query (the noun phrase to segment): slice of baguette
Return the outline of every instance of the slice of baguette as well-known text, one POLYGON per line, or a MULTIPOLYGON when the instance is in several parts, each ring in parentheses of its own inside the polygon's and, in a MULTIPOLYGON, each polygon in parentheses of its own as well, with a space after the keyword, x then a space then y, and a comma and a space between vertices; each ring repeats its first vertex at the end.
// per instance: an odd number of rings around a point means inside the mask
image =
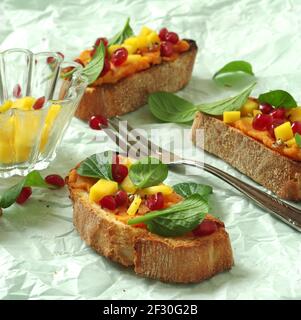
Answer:
POLYGON ((121 80, 114 84, 104 84, 100 86, 91 86, 87 88, 79 105, 74 116, 86 121, 93 115, 101 115, 109 118, 117 115, 121 115, 135 110, 147 103, 148 95, 153 92, 160 91, 174 92, 184 87, 190 80, 195 59, 197 52, 197 46, 195 42, 191 40, 187 40, 190 44, 189 50, 183 53, 174 61, 161 63, 143 71, 136 73, 121 80))
POLYGON ((73 222, 81 237, 85 242, 99 253, 110 259, 127 267, 133 267, 135 272, 139 275, 160 280, 166 282, 188 283, 197 282, 211 277, 217 273, 230 269, 233 264, 233 259, 231 246, 229 238, 222 222, 212 216, 208 215, 206 219, 214 220, 217 224, 218 228, 213 234, 201 237, 186 236, 171 238, 165 238, 149 232, 145 229, 135 227, 128 225, 117 219, 113 213, 103 210, 99 205, 89 202, 88 194, 85 190, 74 188, 66 178, 73 204, 73 222))
POLYGON ((301 201, 301 163, 284 156, 266 146, 253 138, 248 136, 239 130, 226 124, 222 121, 218 119, 202 113, 198 112, 195 117, 192 129, 192 140, 199 146, 203 145, 203 149, 212 154, 224 160, 235 168, 255 181, 273 192, 278 196, 284 199, 295 201, 301 201), (201 141, 197 142, 197 129, 204 129, 204 145, 201 141))

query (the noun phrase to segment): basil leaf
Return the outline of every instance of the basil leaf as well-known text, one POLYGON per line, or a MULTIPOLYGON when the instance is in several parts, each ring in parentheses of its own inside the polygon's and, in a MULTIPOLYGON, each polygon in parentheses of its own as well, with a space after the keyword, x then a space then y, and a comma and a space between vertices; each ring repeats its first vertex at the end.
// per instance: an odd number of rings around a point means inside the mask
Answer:
POLYGON ((150 110, 155 117, 163 121, 170 122, 180 123, 187 122, 193 120, 197 109, 195 105, 188 101, 175 95, 176 94, 165 92, 157 92, 149 95, 148 102, 150 110))
POLYGON ((158 159, 152 157, 148 157, 134 163, 129 170, 129 175, 130 179, 137 188, 144 188, 157 185, 162 182, 167 178, 168 172, 168 168, 166 164, 164 164, 158 159))
POLYGON ((215 102, 205 104, 201 104, 197 106, 198 111, 200 111, 206 113, 210 115, 222 115, 224 111, 232 111, 239 110, 241 107, 247 100, 253 88, 255 87, 256 83, 252 83, 251 85, 246 88, 236 96, 228 98, 215 102))
POLYGON ((122 30, 112 37, 109 42, 109 46, 116 44, 121 44, 125 41, 124 40, 132 36, 134 33, 130 25, 130 18, 127 18, 126 22, 122 30))
POLYGON ((258 99, 260 103, 266 103, 270 104, 276 108, 281 107, 288 109, 292 108, 297 107, 297 104, 294 98, 287 92, 283 90, 275 90, 265 93, 259 95, 258 99))
POLYGON ((0 196, 0 208, 7 208, 14 204, 22 189, 22 188, 26 186, 31 187, 36 187, 47 188, 56 189, 56 187, 51 185, 47 184, 42 177, 39 172, 35 171, 32 171, 17 184, 4 191, 0 196))
POLYGON ((162 210, 152 212, 137 218, 131 219, 127 223, 131 225, 143 222, 147 224, 148 229, 150 232, 158 234, 162 236, 179 236, 184 234, 196 228, 201 222, 205 217, 208 211, 208 205, 206 201, 198 194, 193 194, 181 202, 170 207, 162 210))
POLYGON ((254 76, 253 70, 252 69, 252 65, 248 62, 241 60, 236 60, 238 61, 233 61, 228 63, 219 70, 213 75, 213 80, 217 80, 217 78, 225 78, 225 74, 227 78, 226 82, 222 81, 225 85, 230 85, 229 80, 236 77, 238 73, 245 73, 243 74, 254 76))
POLYGON ((188 182, 186 183, 179 183, 173 186, 173 190, 178 194, 184 197, 185 198, 194 194, 198 194, 202 196, 204 199, 208 200, 208 196, 213 193, 212 188, 212 187, 208 185, 200 184, 192 182, 188 182))
POLYGON ((76 170, 79 175, 88 177, 97 178, 101 178, 109 180, 113 180, 112 176, 112 172, 113 152, 111 151, 106 151, 102 153, 94 154, 84 160, 76 170))
POLYGON ((301 135, 298 133, 295 134, 295 139, 298 146, 299 147, 301 148, 301 135))

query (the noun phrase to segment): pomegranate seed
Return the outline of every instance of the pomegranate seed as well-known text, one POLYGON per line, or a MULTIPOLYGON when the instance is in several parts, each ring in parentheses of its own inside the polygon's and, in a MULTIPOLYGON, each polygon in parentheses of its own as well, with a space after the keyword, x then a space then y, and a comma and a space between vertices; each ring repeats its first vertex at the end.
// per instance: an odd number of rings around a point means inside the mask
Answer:
POLYGON ((209 220, 205 220, 200 224, 199 224, 197 228, 192 231, 195 236, 204 236, 209 235, 213 233, 217 230, 217 224, 213 221, 209 220))
POLYGON ((276 118, 275 120, 274 118, 272 123, 268 128, 269 133, 272 137, 273 138, 275 139, 275 136, 274 129, 285 122, 287 121, 284 119, 280 119, 276 118))
POLYGON ((174 44, 175 44, 179 41, 179 37, 178 37, 177 33, 173 32, 168 32, 165 36, 165 40, 174 44))
POLYGON ((64 58, 64 54, 60 52, 55 52, 59 55, 60 55, 63 60, 64 58))
POLYGON ((93 57, 96 51, 96 48, 93 48, 90 52, 90 56, 93 57))
POLYGON ((108 58, 105 58, 102 72, 101 72, 100 76, 104 76, 111 68, 111 66, 110 62, 108 58))
POLYGON ((298 133, 301 134, 301 123, 300 121, 296 121, 292 123, 292 129, 294 134, 298 133))
POLYGON ((123 64, 127 59, 128 55, 128 53, 127 49, 123 48, 119 48, 112 54, 111 61, 112 62, 114 66, 119 66, 123 64))
POLYGON ((111 210, 115 210, 116 208, 116 204, 115 200, 113 196, 104 196, 99 202, 99 203, 103 209, 104 208, 111 210))
POLYGON ((100 42, 103 42, 104 46, 107 46, 108 45, 108 41, 107 38, 101 37, 99 38, 97 38, 94 44, 95 47, 96 45, 96 47, 100 45, 100 42))
POLYGON ((53 175, 49 175, 45 177, 45 182, 51 185, 52 185, 59 187, 64 187, 65 183, 64 179, 59 175, 55 174, 51 174, 53 175))
POLYGON ((75 61, 73 62, 76 62, 80 64, 84 67, 85 67, 85 66, 81 59, 77 58, 73 60, 75 61))
POLYGON ((158 210, 162 209, 164 206, 164 197, 162 193, 160 192, 154 195, 150 195, 147 199, 146 205, 151 211, 158 210))
POLYGON ((173 53, 173 44, 170 42, 162 42, 160 46, 160 52, 163 57, 170 57, 173 53))
POLYGON ((104 117, 100 115, 95 115, 90 118, 89 123, 90 128, 94 129, 95 130, 100 130, 103 128, 101 127, 106 127, 108 126, 108 122, 107 118, 104 117))
POLYGON ((252 125, 255 130, 263 131, 268 129, 271 125, 273 121, 273 119, 270 115, 264 114, 257 114, 253 120, 252 125))
POLYGON ((162 28, 159 32, 159 37, 161 41, 165 41, 166 40, 166 36, 168 32, 168 29, 166 28, 162 28))
POLYGON ((45 96, 38 98, 35 102, 32 108, 35 110, 41 109, 43 106, 45 102, 45 96))
POLYGON ((47 57, 47 61, 46 59, 47 63, 47 64, 51 64, 54 63, 55 59, 54 57, 47 57))
POLYGON ((16 200, 16 201, 18 204, 22 204, 26 202, 29 197, 31 196, 32 192, 32 188, 30 187, 23 187, 20 194, 19 195, 16 200))
POLYGON ((274 108, 272 107, 273 106, 267 103, 262 103, 264 104, 260 104, 259 109, 263 114, 268 114, 274 110, 274 108))
POLYGON ((112 164, 112 174, 113 178, 116 182, 120 183, 125 179, 128 174, 128 170, 127 166, 126 166, 122 164, 112 164))
POLYGON ((122 190, 121 190, 117 192, 115 196, 115 200, 116 204, 118 207, 121 206, 126 205, 128 202, 128 196, 126 192, 122 190))
POLYGON ((13 96, 16 98, 20 98, 21 96, 21 86, 18 84, 16 84, 13 90, 13 96))
POLYGON ((278 119, 283 119, 285 118, 286 110, 283 108, 278 108, 276 109, 269 114, 275 119, 277 118, 278 119))

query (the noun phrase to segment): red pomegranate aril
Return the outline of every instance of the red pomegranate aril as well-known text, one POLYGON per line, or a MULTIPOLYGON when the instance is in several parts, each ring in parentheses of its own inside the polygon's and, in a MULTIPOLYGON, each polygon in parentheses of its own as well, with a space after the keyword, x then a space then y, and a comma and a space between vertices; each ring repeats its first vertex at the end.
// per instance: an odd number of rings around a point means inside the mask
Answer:
POLYGON ((16 200, 16 201, 18 204, 22 204, 26 202, 31 195, 32 194, 32 190, 31 187, 23 187, 20 194, 19 195, 16 200))
POLYGON ((98 38, 97 38, 94 44, 95 47, 96 45, 96 47, 100 45, 100 42, 103 42, 104 46, 107 46, 108 44, 108 40, 106 38, 102 37, 98 38))
POLYGON ((103 75, 107 74, 108 70, 109 72, 111 68, 111 66, 110 62, 108 58, 105 58, 102 72, 101 72, 100 76, 105 76, 103 75))
POLYGON ((271 137, 275 139, 275 136, 274 129, 285 122, 287 121, 284 119, 280 119, 276 118, 275 120, 274 118, 272 124, 268 127, 269 135, 270 133, 271 137))
POLYGON ((285 118, 286 110, 283 108, 278 108, 276 109, 269 114, 275 119, 283 119, 285 118))
POLYGON ((160 46, 160 50, 161 56, 166 57, 170 57, 173 53, 173 44, 170 42, 162 42, 160 46))
POLYGON ((165 38, 168 32, 168 29, 166 28, 162 28, 159 32, 159 37, 161 41, 165 41, 167 39, 165 38))
POLYGON ((55 62, 55 58, 53 57, 48 57, 47 60, 47 64, 51 64, 55 62))
POLYGON ((197 228, 192 231, 195 236, 204 236, 209 235, 213 233, 217 230, 217 224, 213 221, 209 220, 205 220, 200 224, 199 224, 197 228))
POLYGON ((120 183, 125 179, 128 174, 128 170, 127 166, 126 166, 122 164, 112 164, 112 174, 114 181, 120 183))
POLYGON ((111 61, 112 62, 114 66, 119 66, 123 64, 127 59, 128 55, 128 53, 127 49, 123 48, 119 48, 112 54, 111 61))
POLYGON ((21 86, 18 84, 16 84, 13 90, 13 96, 16 98, 20 98, 21 96, 21 86))
POLYGON ((115 197, 115 201, 118 208, 119 207, 127 204, 128 202, 128 196, 126 192, 122 190, 120 190, 116 193, 115 197))
POLYGON ((294 134, 298 133, 301 134, 301 122, 297 121, 296 121, 292 123, 292 129, 294 134))
POLYGON ((60 52, 55 52, 59 55, 60 55, 63 60, 64 58, 64 54, 60 52))
POLYGON ((64 179, 59 175, 56 174, 52 174, 45 177, 45 182, 51 185, 53 185, 59 187, 64 187, 65 183, 64 179))
POLYGON ((147 206, 151 211, 158 210, 162 209, 164 206, 164 197, 162 193, 161 192, 157 193, 158 194, 148 196, 146 203, 147 206))
POLYGON ((262 103, 261 105, 260 103, 259 110, 264 114, 268 114, 274 110, 273 106, 267 103, 262 103))
POLYGON ((90 56, 93 57, 96 51, 96 48, 93 48, 90 52, 90 56))
POLYGON ((94 129, 95 130, 100 130, 103 128, 101 127, 106 127, 108 126, 108 122, 107 118, 104 117, 100 115, 95 115, 90 118, 89 123, 90 128, 94 129))
POLYGON ((273 119, 270 115, 264 114, 257 114, 253 120, 252 125, 255 130, 263 131, 268 129, 271 125, 273 121, 273 119))
POLYGON ((178 43, 179 39, 178 35, 174 32, 168 32, 165 37, 165 40, 174 44, 178 43))
POLYGON ((75 61, 74 62, 78 63, 84 67, 85 66, 82 60, 78 58, 77 58, 73 60, 75 61))
POLYGON ((111 210, 115 210, 116 208, 116 202, 113 196, 104 196, 99 202, 99 203, 101 206, 103 208, 111 210))
POLYGON ((35 102, 32 108, 35 110, 41 109, 43 106, 45 102, 45 96, 38 98, 35 102))

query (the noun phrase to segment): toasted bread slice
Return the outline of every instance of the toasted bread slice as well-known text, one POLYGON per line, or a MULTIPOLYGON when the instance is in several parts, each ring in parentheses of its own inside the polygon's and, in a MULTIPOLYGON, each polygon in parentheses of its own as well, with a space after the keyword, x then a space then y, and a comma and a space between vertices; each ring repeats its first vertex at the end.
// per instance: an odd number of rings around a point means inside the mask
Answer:
POLYGON ((213 154, 222 159, 255 181, 273 192, 278 196, 284 199, 296 201, 301 201, 301 163, 284 156, 277 152, 267 147, 263 144, 253 138, 248 136, 241 131, 224 123, 224 122, 214 117, 198 112, 195 117, 192 129, 192 140, 197 144, 197 129, 204 129, 204 141, 203 148, 208 152, 213 154))
POLYGON ((197 282, 211 277, 217 273, 230 269, 233 264, 233 259, 231 246, 228 234, 225 230, 223 223, 217 219, 209 215, 205 218, 215 221, 218 227, 217 231, 210 235, 201 237, 187 236, 168 238, 162 237, 152 233, 143 228, 138 228, 127 224, 117 219, 115 214, 102 209, 99 205, 89 202, 88 192, 82 189, 75 188, 70 184, 66 178, 73 204, 73 222, 81 237, 85 242, 99 253, 110 259, 127 267, 133 267, 136 273, 142 276, 162 280, 160 281, 183 283, 197 282))
POLYGON ((100 86, 91 86, 87 88, 81 101, 76 111, 75 116, 83 120, 87 120, 94 115, 101 115, 109 118, 117 115, 121 115, 135 110, 147 103, 148 95, 153 92, 160 91, 174 92, 184 87, 190 80, 197 51, 197 47, 195 42, 191 40, 187 40, 190 44, 189 50, 180 54, 180 55, 175 61, 163 62, 159 65, 155 65, 150 68, 127 77, 114 84, 103 84, 100 86))

